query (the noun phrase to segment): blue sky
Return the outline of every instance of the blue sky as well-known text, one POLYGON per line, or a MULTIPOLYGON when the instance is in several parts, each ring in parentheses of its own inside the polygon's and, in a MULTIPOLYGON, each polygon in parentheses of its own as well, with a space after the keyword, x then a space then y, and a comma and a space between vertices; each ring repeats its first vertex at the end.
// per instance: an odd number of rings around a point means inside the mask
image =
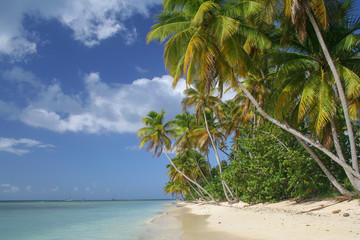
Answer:
POLYGON ((168 118, 181 111, 180 102, 184 85, 174 90, 170 88, 172 79, 165 70, 162 57, 163 46, 158 43, 146 44, 146 35, 153 23, 153 15, 161 10, 161 0, 144 0, 130 1, 120 0, 98 1, 84 0, 80 1, 62 0, 55 1, 29 0, 16 1, 0 1, 0 165, 0 200, 66 199, 71 192, 73 199, 105 199, 164 198, 163 187, 167 180, 165 173, 167 161, 165 157, 155 158, 144 150, 138 150, 139 140, 136 136, 136 130, 141 127, 141 118, 151 110, 167 109, 168 118))

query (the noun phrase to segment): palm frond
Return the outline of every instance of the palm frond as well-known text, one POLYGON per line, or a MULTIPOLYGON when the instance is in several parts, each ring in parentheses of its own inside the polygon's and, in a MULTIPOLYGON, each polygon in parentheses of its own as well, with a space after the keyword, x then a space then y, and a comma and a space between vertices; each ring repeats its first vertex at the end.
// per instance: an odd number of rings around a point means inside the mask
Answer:
POLYGON ((208 13, 216 10, 220 8, 220 6, 216 3, 212 1, 206 1, 201 4, 191 22, 191 25, 194 26, 198 26, 202 24, 206 19, 205 17, 207 14, 208 13))

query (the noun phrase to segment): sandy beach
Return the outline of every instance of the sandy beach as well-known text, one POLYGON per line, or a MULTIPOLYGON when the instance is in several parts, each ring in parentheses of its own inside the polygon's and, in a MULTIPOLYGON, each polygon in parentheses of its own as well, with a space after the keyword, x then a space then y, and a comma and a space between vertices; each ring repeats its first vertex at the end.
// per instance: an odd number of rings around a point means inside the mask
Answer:
POLYGON ((225 203, 218 204, 181 202, 177 202, 177 209, 168 212, 169 216, 175 217, 182 223, 182 233, 179 238, 183 240, 198 239, 217 240, 223 239, 230 240, 234 239, 243 240, 309 240, 307 239, 345 240, 360 239, 360 201, 356 200, 339 202, 339 200, 333 199, 331 200, 311 201, 307 201, 299 203, 288 200, 277 203, 249 205, 242 203, 231 204, 225 203))

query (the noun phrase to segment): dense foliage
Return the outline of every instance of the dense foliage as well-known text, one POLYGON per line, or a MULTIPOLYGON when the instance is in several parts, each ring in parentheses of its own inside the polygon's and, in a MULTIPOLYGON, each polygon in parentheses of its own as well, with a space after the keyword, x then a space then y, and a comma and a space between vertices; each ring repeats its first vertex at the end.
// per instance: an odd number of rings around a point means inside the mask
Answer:
POLYGON ((226 170, 226 176, 239 193, 237 194, 244 202, 255 202, 274 201, 292 197, 305 197, 311 195, 323 194, 331 191, 330 183, 321 170, 302 146, 297 142, 295 138, 282 130, 268 123, 259 126, 254 129, 250 126, 247 126, 242 129, 242 136, 238 139, 241 149, 237 151, 233 151, 234 157, 231 163, 226 170))

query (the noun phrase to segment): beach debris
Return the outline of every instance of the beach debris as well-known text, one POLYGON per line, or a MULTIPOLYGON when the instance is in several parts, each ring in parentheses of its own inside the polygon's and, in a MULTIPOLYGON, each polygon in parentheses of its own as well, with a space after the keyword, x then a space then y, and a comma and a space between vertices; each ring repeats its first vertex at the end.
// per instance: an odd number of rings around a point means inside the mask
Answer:
POLYGON ((332 211, 333 214, 336 214, 341 212, 341 209, 336 210, 332 211))
POLYGON ((221 222, 218 222, 218 224, 221 224, 221 222))
POLYGON ((335 205, 344 201, 348 199, 347 198, 339 200, 338 200, 334 203, 333 203, 326 205, 323 204, 319 205, 320 206, 309 210, 299 212, 300 214, 302 213, 306 213, 319 210, 327 207, 335 205))
POLYGON ((343 216, 345 217, 349 217, 351 215, 348 213, 344 213, 343 216))

